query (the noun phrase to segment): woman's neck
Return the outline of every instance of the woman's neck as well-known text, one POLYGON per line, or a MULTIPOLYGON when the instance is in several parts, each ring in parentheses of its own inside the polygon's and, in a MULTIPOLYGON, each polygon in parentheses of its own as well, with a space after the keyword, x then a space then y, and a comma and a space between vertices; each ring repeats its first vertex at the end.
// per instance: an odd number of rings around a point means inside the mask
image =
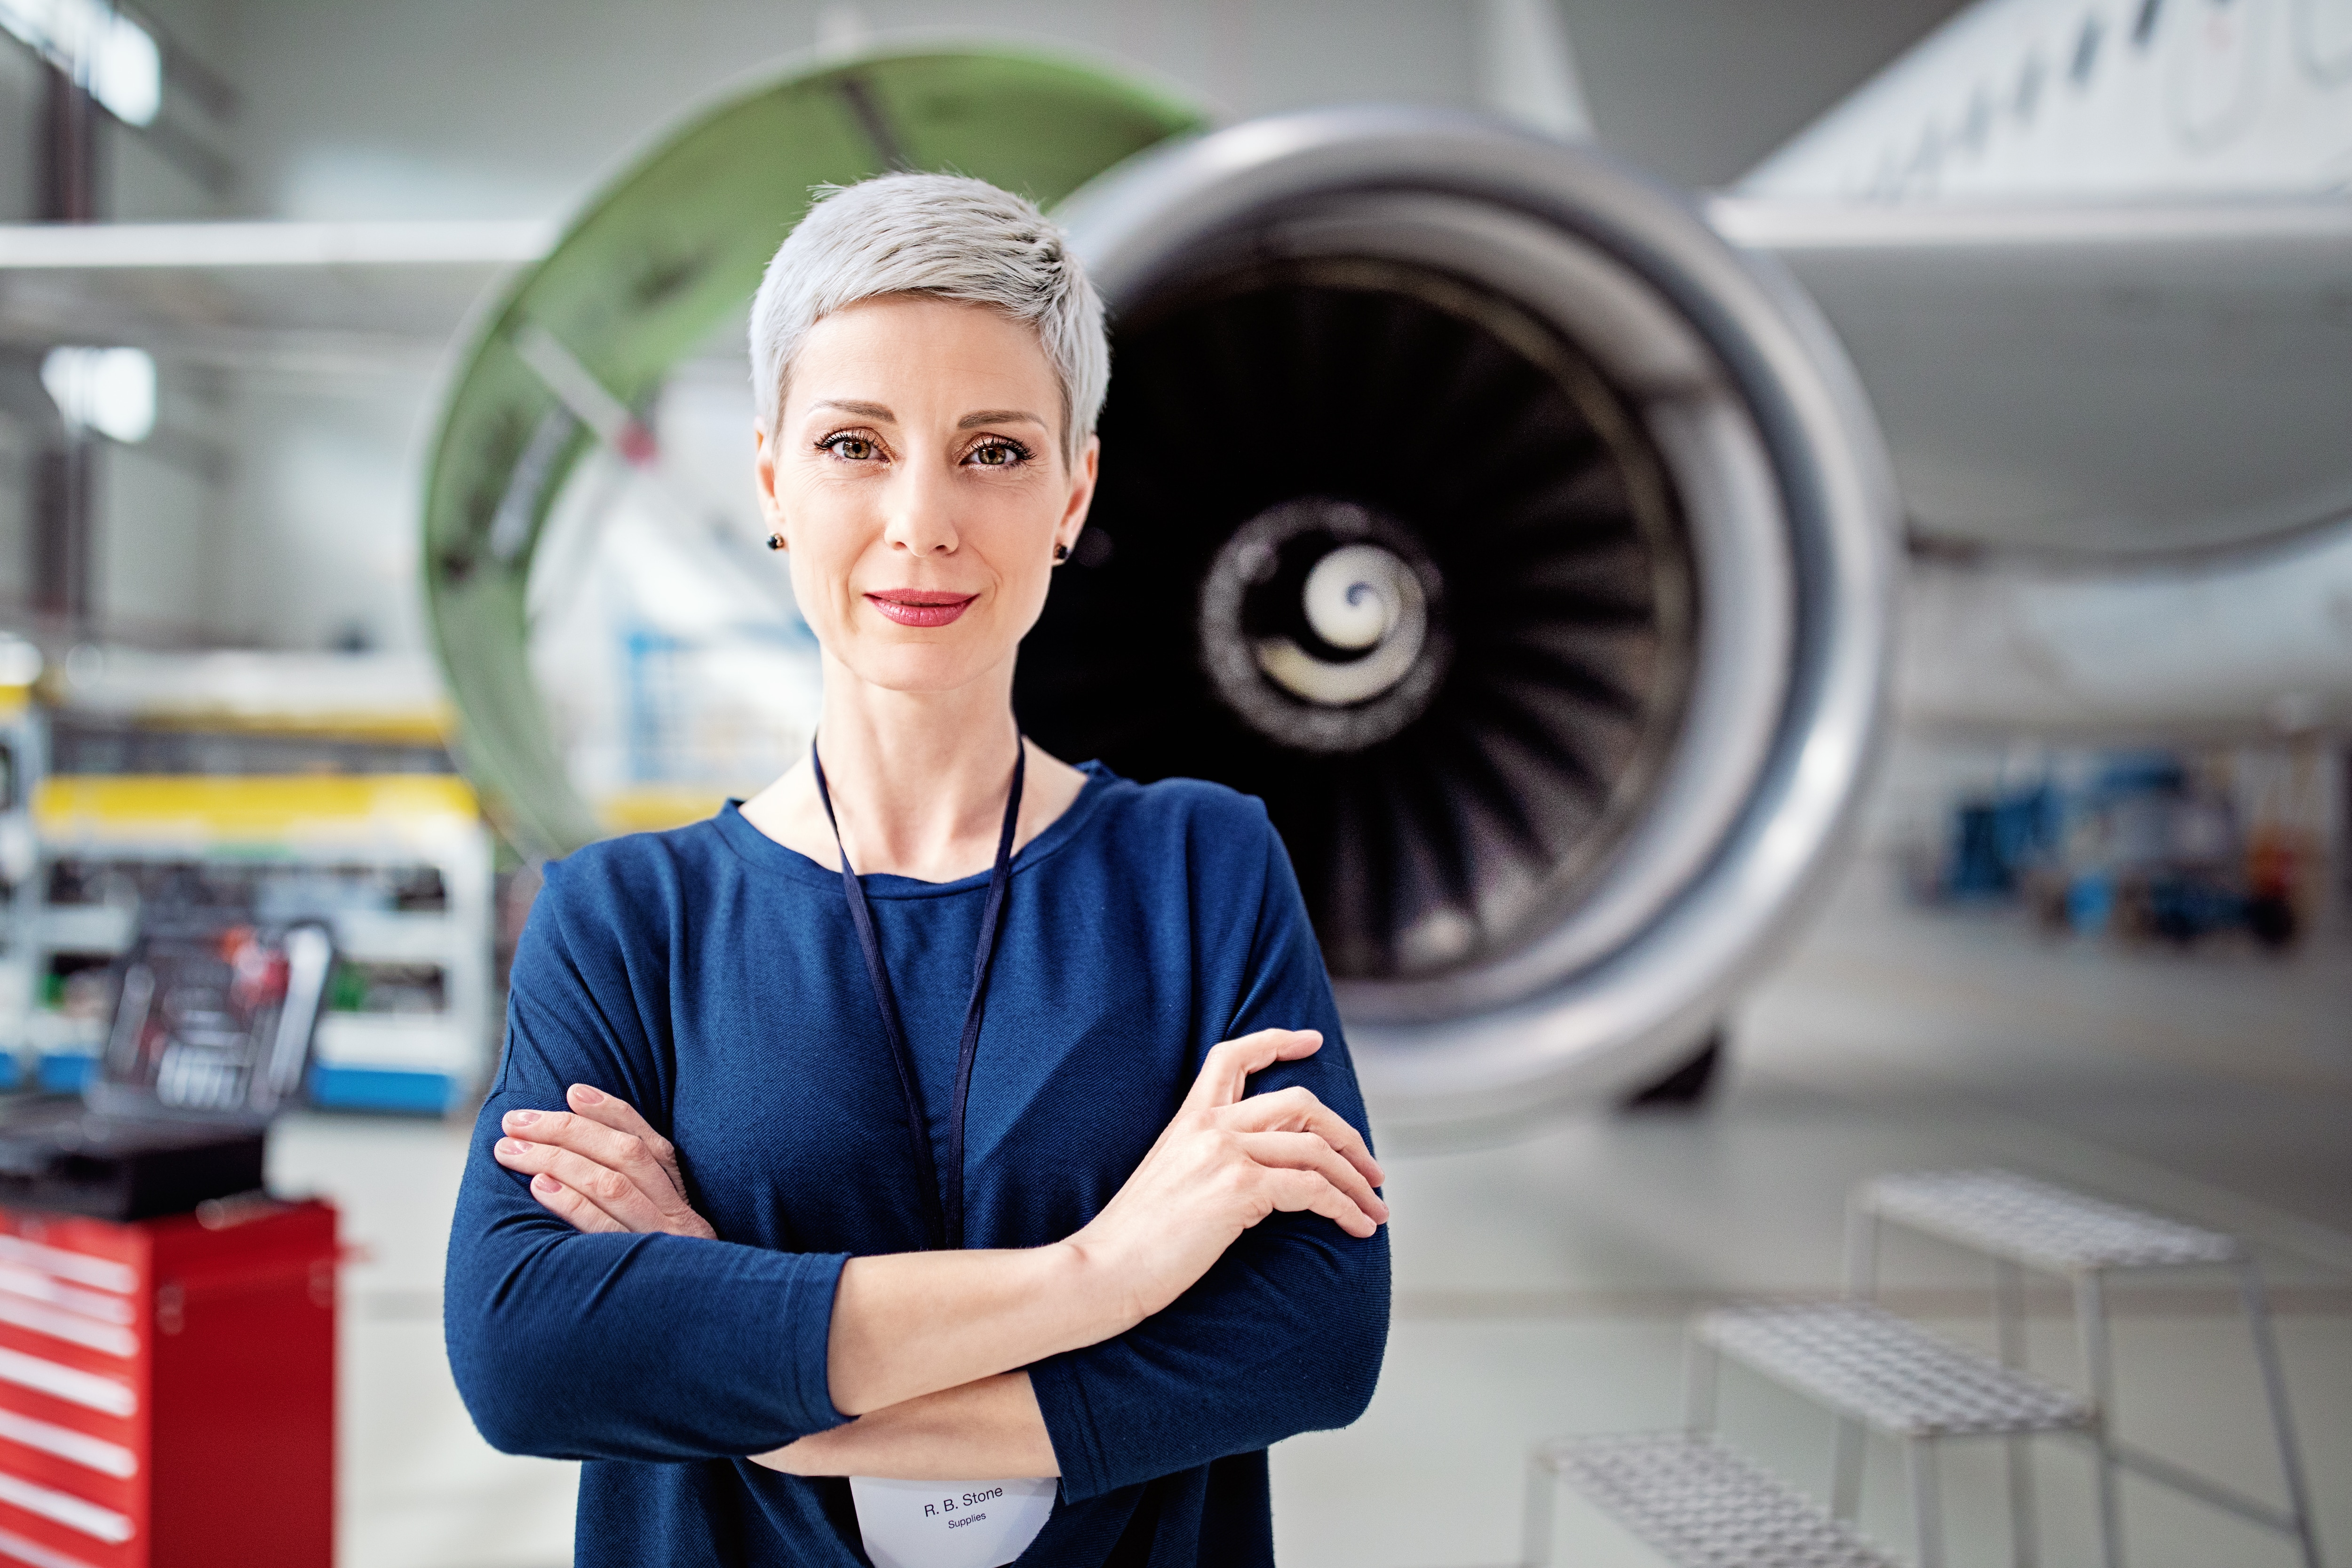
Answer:
MULTIPOLYGON (((827 656, 818 743, 840 833, 854 869, 938 881, 953 880, 988 868, 993 860, 1013 767, 1017 732, 1011 709, 1011 664, 954 691, 911 693, 871 686, 827 656)), ((744 816, 767 836, 827 866, 838 865, 833 826, 826 821, 809 763, 804 760, 742 807, 744 816)), ((1085 775, 1030 746, 1016 846, 1034 837, 1076 800, 1085 775)))
POLYGON ((858 869, 957 859, 953 848, 986 839, 992 858, 1013 766, 1017 732, 1010 704, 1010 672, 949 692, 907 693, 862 683, 844 667, 827 668, 817 748, 826 773, 843 837, 858 869))

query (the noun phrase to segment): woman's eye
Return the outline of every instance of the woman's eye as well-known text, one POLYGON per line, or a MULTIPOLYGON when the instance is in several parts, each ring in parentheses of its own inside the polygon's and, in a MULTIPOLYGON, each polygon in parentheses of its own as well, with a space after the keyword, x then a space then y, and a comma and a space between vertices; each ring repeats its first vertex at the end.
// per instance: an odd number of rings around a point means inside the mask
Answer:
POLYGON ((824 444, 836 458, 853 461, 866 461, 877 456, 877 444, 866 437, 844 435, 828 438, 824 444))
POLYGON ((1026 457, 1026 452, 1015 445, 1006 442, 990 442, 975 447, 969 456, 969 460, 981 467, 1011 467, 1026 457))

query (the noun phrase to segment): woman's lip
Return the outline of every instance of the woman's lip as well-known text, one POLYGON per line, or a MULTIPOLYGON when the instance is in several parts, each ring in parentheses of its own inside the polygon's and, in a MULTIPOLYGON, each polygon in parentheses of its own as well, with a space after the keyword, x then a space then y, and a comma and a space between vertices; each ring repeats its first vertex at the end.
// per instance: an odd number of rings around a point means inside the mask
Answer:
POLYGON ((958 618, 976 598, 977 595, 955 595, 927 591, 905 591, 864 595, 880 613, 898 625, 914 627, 935 627, 946 626, 958 618))

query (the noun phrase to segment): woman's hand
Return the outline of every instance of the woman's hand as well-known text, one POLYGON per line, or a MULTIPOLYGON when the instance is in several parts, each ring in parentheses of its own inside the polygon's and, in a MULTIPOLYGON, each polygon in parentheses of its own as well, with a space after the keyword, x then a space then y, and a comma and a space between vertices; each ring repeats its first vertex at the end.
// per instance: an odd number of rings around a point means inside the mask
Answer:
POLYGON ((573 1084, 566 1094, 572 1111, 513 1110, 500 1120, 504 1137, 493 1147, 494 1157, 505 1168, 531 1175, 530 1194, 544 1206, 582 1231, 657 1233, 715 1238, 715 1230, 688 1205, 674 1144, 656 1131, 628 1103, 584 1084, 573 1084))
POLYGON ((1279 1061, 1303 1058, 1321 1047, 1314 1031, 1267 1030, 1213 1047, 1183 1105, 1118 1192, 1089 1224, 1059 1244, 1020 1249, 904 1253, 851 1258, 841 1272, 828 1333, 829 1396, 840 1412, 861 1416, 1116 1337, 1162 1310, 1202 1277, 1243 1233, 1277 1210, 1324 1214, 1353 1236, 1370 1237, 1389 1213, 1372 1187, 1383 1178, 1360 1135, 1303 1088, 1241 1099, 1249 1076, 1279 1061))
POLYGON ((1302 1087, 1243 1099, 1248 1077, 1279 1061, 1301 1059, 1321 1048, 1320 1032, 1269 1029, 1213 1046, 1182 1106, 1109 1205, 1068 1241, 1093 1265, 1103 1267, 1116 1283, 1135 1322, 1160 1311, 1203 1275, 1242 1233, 1277 1211, 1321 1214, 1353 1237, 1369 1237, 1389 1218, 1389 1208, 1374 1190, 1384 1179, 1361 1134, 1302 1087))

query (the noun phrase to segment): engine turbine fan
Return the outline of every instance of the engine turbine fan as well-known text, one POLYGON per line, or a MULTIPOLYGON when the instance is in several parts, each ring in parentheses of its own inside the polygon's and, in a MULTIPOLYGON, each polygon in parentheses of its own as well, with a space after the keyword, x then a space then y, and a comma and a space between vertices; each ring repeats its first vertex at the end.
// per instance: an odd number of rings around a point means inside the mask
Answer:
POLYGON ((1074 199, 1073 233, 1112 303, 1117 370, 1101 426, 1105 467, 1088 532, 1024 648, 1015 700, 1024 723, 1047 747, 1140 777, 1207 776, 1263 797, 1293 857, 1370 1093, 1391 1125, 1511 1118, 1552 1099, 1633 1087, 1685 1055, 1768 951, 1826 858, 1872 749, 1892 601, 1893 489, 1867 410, 1828 333, 1792 287, 1718 241, 1682 203, 1592 154, 1462 117, 1416 110, 1342 110, 1263 121, 1145 156, 1074 199))

